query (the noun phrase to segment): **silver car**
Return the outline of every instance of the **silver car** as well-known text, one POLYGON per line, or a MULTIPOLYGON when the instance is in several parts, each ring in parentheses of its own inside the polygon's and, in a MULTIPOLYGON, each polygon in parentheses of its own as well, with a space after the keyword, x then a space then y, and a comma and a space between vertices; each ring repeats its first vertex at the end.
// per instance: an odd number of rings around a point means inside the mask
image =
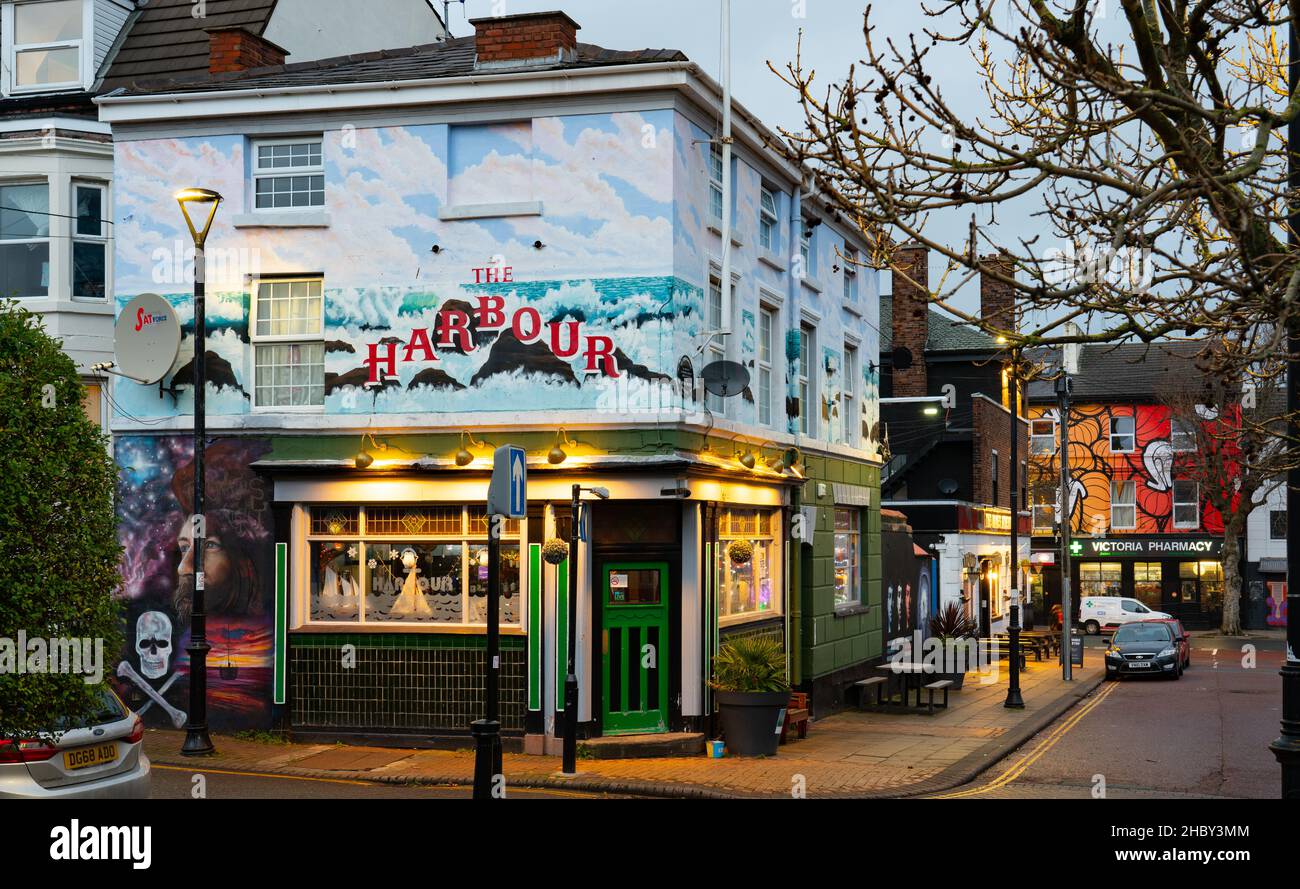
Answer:
POLYGON ((143 750, 143 722, 110 690, 104 689, 101 696, 102 708, 87 725, 63 730, 56 740, 49 738, 17 741, 0 740, 0 798, 84 799, 88 798, 143 799, 150 795, 150 763, 143 750))

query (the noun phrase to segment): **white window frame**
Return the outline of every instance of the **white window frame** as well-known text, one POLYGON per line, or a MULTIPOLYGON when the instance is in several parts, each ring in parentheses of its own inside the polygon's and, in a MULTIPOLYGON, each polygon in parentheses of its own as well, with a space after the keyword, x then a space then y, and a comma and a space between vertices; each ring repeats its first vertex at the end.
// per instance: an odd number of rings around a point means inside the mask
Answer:
POLYGON ((853 608, 862 604, 863 586, 864 557, 863 540, 864 523, 862 509, 856 507, 836 505, 832 513, 832 573, 841 567, 834 559, 835 538, 842 535, 846 536, 853 550, 844 567, 856 575, 856 582, 845 601, 835 601, 834 578, 832 578, 832 604, 835 609, 853 608), (841 512, 845 514, 851 519, 849 528, 840 529, 838 520, 841 512))
POLYGON ((38 0, 25 0, 21 2, 0 4, 0 68, 3 72, 2 86, 5 95, 21 95, 74 91, 88 88, 93 66, 94 26, 93 3, 88 0, 79 0, 82 7, 82 29, 80 38, 36 44, 16 44, 18 7, 37 5, 38 0), (22 86, 18 84, 17 63, 19 53, 54 49, 78 49, 78 80, 63 82, 22 86))
POLYGON ((19 299, 55 299, 58 295, 53 290, 55 282, 55 267, 57 256, 54 245, 57 240, 54 223, 57 217, 50 215, 53 204, 53 184, 49 178, 34 177, 9 181, 0 181, 0 187, 9 188, 35 186, 45 186, 47 198, 46 223, 47 234, 41 237, 7 238, 0 237, 0 245, 31 244, 45 244, 47 248, 47 273, 45 293, 31 294, 14 294, 19 299))
POLYGON ((1135 530, 1137 526, 1136 484, 1135 480, 1111 480, 1111 494, 1110 513, 1111 528, 1117 530, 1135 530), (1129 510, 1131 518, 1125 523, 1121 523, 1117 518, 1117 510, 1129 510), (1130 496, 1125 499, 1121 499, 1121 495, 1127 490, 1130 496))
POLYGON ((109 224, 111 218, 109 185, 105 182, 73 178, 69 184, 71 214, 73 218, 69 220, 70 240, 68 251, 68 291, 73 300, 94 303, 106 302, 112 295, 112 272, 113 254, 109 224), (75 249, 78 243, 102 246, 104 253, 104 293, 101 297, 81 296, 75 293, 76 279, 75 249), (80 220, 77 215, 77 189, 97 189, 100 193, 101 216, 99 220, 99 232, 95 235, 80 234, 78 230, 80 220))
POLYGON ((816 328, 812 324, 805 322, 800 325, 800 353, 798 382, 799 392, 799 427, 802 435, 816 436, 816 417, 811 408, 816 398, 816 383, 817 375, 814 367, 816 343, 816 328))
POLYGON ((1174 528, 1181 530, 1195 530, 1200 528, 1200 512, 1199 483, 1193 480, 1175 479, 1171 491, 1171 512, 1174 528), (1192 486, 1192 500, 1178 499, 1179 486, 1192 486), (1184 510, 1190 508, 1194 517, 1191 521, 1179 521, 1180 508, 1184 510))
POLYGON ((327 208, 324 185, 324 135, 306 135, 294 137, 252 140, 250 144, 250 176, 248 205, 254 213, 298 213, 321 212, 327 208), (257 187, 260 180, 269 180, 318 175, 322 178, 322 200, 320 204, 309 204, 301 206, 273 207, 257 207, 257 187), (320 148, 320 163, 301 166, 264 168, 260 166, 260 148, 302 144, 317 144, 320 148))
POLYGON ((1035 532, 1042 531, 1051 531, 1057 527, 1058 498, 1057 494, 1060 489, 1052 490, 1049 495, 1048 490, 1040 486, 1034 488, 1030 493, 1030 503, 1032 527, 1035 532), (1040 516, 1045 516, 1045 520, 1040 520, 1040 516))
MULTIPOLYGON (((724 626, 772 618, 784 614, 785 585, 782 517, 779 510, 765 507, 732 506, 721 509, 718 518, 718 556, 720 564, 718 601, 717 605, 719 625, 724 626), (752 544, 758 541, 769 543, 770 563, 769 567, 774 586, 771 609, 729 613, 725 612, 725 600, 730 561, 726 551, 729 542, 738 539, 746 539, 752 544), (734 513, 745 513, 750 512, 768 514, 769 535, 743 535, 732 530, 731 517, 734 513)), ((756 559, 758 547, 754 547, 756 559)))
POLYGON ((323 413, 325 397, 323 391, 325 326, 324 320, 325 289, 323 276, 306 275, 290 277, 266 277, 252 280, 249 308, 250 372, 248 376, 252 390, 252 411, 259 413, 270 412, 323 413), (292 345, 322 343, 322 403, 318 405, 263 405, 258 403, 257 386, 257 355, 259 346, 292 345), (290 284, 302 282, 319 283, 321 288, 321 308, 320 329, 318 334, 261 334, 257 332, 260 289, 261 285, 290 284))
POLYGON ((724 194, 723 187, 723 158, 721 148, 717 142, 709 142, 710 148, 708 159, 710 217, 720 224, 723 219, 722 213, 727 209, 723 205, 724 194))
POLYGON ((775 190, 762 185, 760 192, 759 229, 759 244, 761 249, 770 253, 775 253, 779 248, 779 223, 778 206, 775 190))
POLYGON ((1198 450, 1195 424, 1191 421, 1175 417, 1171 418, 1170 441, 1171 448, 1174 453, 1194 453, 1198 450), (1181 431, 1178 427, 1184 427, 1181 431))
MULTIPOLYGON (((724 322, 723 313, 726 307, 723 303, 722 290, 722 275, 719 271, 710 273, 706 298, 706 327, 709 333, 721 330, 724 322), (716 312, 715 309, 715 292, 716 294, 716 312)), ((709 342, 708 349, 709 361, 705 364, 726 359, 726 345, 720 337, 715 336, 709 342)), ((714 416, 726 416, 726 400, 719 396, 706 391, 705 400, 708 409, 714 416)))
MULTIPOLYGON (((291 628, 334 632, 364 626, 367 632, 452 633, 480 634, 486 630, 486 622, 366 621, 363 601, 359 603, 357 619, 347 621, 311 620, 312 567, 310 561, 311 543, 316 540, 351 543, 359 545, 411 543, 450 544, 457 541, 461 546, 462 614, 468 614, 472 549, 477 545, 487 546, 487 534, 472 530, 470 507, 480 506, 478 502, 465 504, 430 502, 374 502, 337 504, 342 507, 359 509, 358 534, 326 535, 312 533, 311 509, 329 508, 331 501, 296 504, 293 523, 294 562, 299 568, 294 586, 291 628), (366 509, 372 507, 403 507, 442 507, 459 506, 461 510, 461 532, 457 534, 374 535, 366 531, 366 509)), ((527 522, 525 518, 518 520, 518 534, 504 532, 501 539, 504 543, 518 544, 520 555, 520 585, 519 622, 500 625, 504 635, 523 635, 528 627, 528 565, 527 522)), ((360 597, 364 601, 366 556, 363 548, 359 557, 363 570, 361 574, 360 597)))
POLYGON ((1030 420, 1030 455, 1046 456, 1055 454, 1057 449, 1057 423, 1053 419, 1038 417, 1030 420), (1040 433, 1033 430, 1040 424, 1047 424, 1050 428, 1050 433, 1040 433), (1042 447, 1045 439, 1047 443, 1047 448, 1042 447))
POLYGON ((861 419, 858 415, 857 380, 859 375, 858 362, 858 348, 852 343, 846 341, 844 345, 843 384, 841 391, 841 418, 844 443, 851 446, 858 445, 858 431, 861 425, 861 419))
POLYGON ((815 254, 813 248, 816 232, 807 216, 801 219, 801 229, 799 233, 799 254, 803 262, 804 278, 813 279, 817 276, 814 261, 815 254))
POLYGON ((1108 423, 1108 438, 1111 453, 1134 453, 1136 449, 1136 417, 1131 415, 1110 416, 1108 423), (1132 427, 1132 431, 1128 433, 1116 433, 1115 426, 1117 421, 1127 421, 1132 427), (1126 437, 1130 439, 1130 446, 1126 448, 1117 448, 1115 445, 1117 437, 1126 437))
POLYGON ((779 324, 779 314, 776 308, 765 303, 759 303, 758 338, 756 361, 758 374, 757 389, 758 408, 757 419, 759 425, 770 427, 774 421, 773 405, 775 392, 774 385, 774 373, 775 337, 779 324), (764 321, 767 320, 767 328, 764 332, 764 321))
POLYGON ((1000 472, 1000 455, 998 450, 995 449, 990 451, 991 456, 990 469, 990 487, 991 505, 995 506, 999 505, 1001 491, 999 490, 1001 481, 1000 472))
POLYGON ((843 259, 843 297, 846 302, 856 303, 858 295, 857 274, 858 253, 856 249, 846 244, 843 259))

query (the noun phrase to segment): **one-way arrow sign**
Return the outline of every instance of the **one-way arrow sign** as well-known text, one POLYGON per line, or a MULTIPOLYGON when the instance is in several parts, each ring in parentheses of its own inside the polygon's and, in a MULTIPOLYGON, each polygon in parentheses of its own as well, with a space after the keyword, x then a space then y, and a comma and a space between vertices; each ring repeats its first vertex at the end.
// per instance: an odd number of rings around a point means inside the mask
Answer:
POLYGON ((523 448, 512 446, 503 446, 495 450, 493 472, 488 494, 486 508, 489 515, 498 514, 514 519, 524 518, 527 510, 527 500, 526 491, 527 479, 526 456, 523 448))

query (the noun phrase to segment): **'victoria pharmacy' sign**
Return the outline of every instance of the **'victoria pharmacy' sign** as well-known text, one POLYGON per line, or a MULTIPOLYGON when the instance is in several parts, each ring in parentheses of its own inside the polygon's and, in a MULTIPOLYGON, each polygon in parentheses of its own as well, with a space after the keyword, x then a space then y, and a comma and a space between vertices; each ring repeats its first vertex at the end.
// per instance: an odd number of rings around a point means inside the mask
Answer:
POLYGON ((1075 556, 1085 556, 1180 557, 1217 558, 1222 552, 1222 540, 1213 538, 1151 537, 1113 537, 1109 538, 1076 538, 1071 541, 1075 556))

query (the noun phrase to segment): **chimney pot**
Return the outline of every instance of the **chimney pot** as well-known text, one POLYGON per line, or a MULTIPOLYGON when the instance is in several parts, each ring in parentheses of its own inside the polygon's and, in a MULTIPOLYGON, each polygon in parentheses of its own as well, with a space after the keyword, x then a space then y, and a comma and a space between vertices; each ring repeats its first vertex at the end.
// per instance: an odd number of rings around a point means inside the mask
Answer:
POLYGON ((581 27, 564 12, 550 11, 469 20, 476 33, 476 67, 483 68, 523 66, 523 65, 574 61, 577 57, 577 32, 581 27))
POLYGON ((242 27, 207 28, 209 39, 209 74, 229 73, 257 68, 284 65, 288 53, 285 49, 242 27))

